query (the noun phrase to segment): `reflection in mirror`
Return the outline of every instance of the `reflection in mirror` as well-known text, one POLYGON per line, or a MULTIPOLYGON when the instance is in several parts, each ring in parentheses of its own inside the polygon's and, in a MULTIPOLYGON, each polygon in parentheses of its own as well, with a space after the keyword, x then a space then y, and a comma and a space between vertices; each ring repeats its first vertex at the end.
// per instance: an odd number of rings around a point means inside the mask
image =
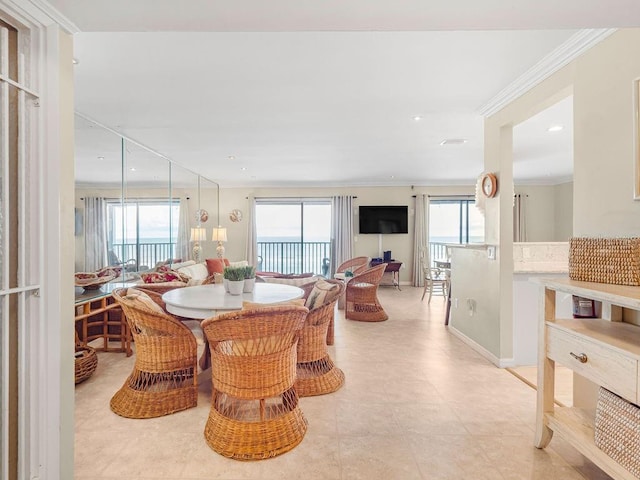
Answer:
POLYGON ((570 95, 513 128, 513 175, 515 199, 514 204, 514 242, 566 242, 572 233, 573 216, 573 97, 570 95))
POLYGON ((208 211, 207 234, 207 239, 205 253, 205 258, 213 258, 217 257, 216 249, 218 242, 214 240, 214 228, 220 227, 219 194, 219 185, 214 182, 200 176, 200 209, 208 211))
POLYGON ((75 201, 75 271, 93 272, 108 265, 106 225, 106 199, 116 202, 122 202, 122 162, 121 158, 122 142, 121 137, 76 114, 75 121, 75 184, 76 188, 75 201))
MULTIPOLYGON (((193 247, 191 229, 196 227, 196 222, 194 216, 198 206, 197 196, 198 182, 198 175, 174 163, 171 166, 171 198, 179 205, 175 230, 176 239, 173 260, 173 264, 187 261, 193 259, 193 247)), ((204 248, 204 244, 200 242, 199 246, 204 248)))
POLYGON ((125 140, 123 168, 123 201, 121 205, 109 203, 107 212, 108 232, 108 250, 110 257, 110 265, 120 265, 128 272, 148 271, 160 262, 166 262, 172 258, 176 227, 179 203, 172 201, 170 194, 170 162, 130 141, 125 140), (172 224, 174 218, 176 225, 172 224))
POLYGON ((216 253, 211 241, 212 226, 218 220, 217 185, 160 155, 80 115, 76 115, 76 271, 92 272, 110 266, 116 267, 127 279, 136 278, 138 273, 155 268, 162 264, 174 264, 193 259, 194 243, 191 239, 191 229, 200 227, 206 230, 199 245, 202 249, 201 260, 216 253), (208 218, 204 215, 194 216, 198 210, 207 210, 208 218))

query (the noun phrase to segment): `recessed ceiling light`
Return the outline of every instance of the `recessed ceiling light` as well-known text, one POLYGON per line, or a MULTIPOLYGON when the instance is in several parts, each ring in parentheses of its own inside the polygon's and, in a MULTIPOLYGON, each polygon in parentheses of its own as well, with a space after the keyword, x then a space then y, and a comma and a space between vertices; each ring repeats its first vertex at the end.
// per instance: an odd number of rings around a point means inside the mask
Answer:
POLYGON ((550 132, 558 132, 564 129, 563 125, 553 125, 548 128, 549 133, 550 132))
POLYGON ((468 140, 463 138, 449 138, 451 139, 446 139, 441 142, 440 141, 440 145, 461 145, 466 144, 468 140))
POLYGON ((413 120, 417 122, 418 121, 422 120, 423 117, 419 115, 417 115, 413 117, 413 120))
POLYGON ((391 175, 390 178, 393 179, 396 177, 393 175, 391 175))
POLYGON ((248 169, 245 167, 241 167, 241 171, 245 171, 248 169))
POLYGON ((73 58, 72 63, 75 65, 79 64, 79 60, 77 58, 73 58))
POLYGON ((228 156, 228 158, 227 156, 228 160, 234 160, 235 158, 235 156, 228 156))
POLYGON ((100 161, 104 160, 105 157, 103 156, 99 156, 96 158, 100 161))
POLYGON ((131 167, 130 170, 130 171, 135 172, 136 170, 136 168, 135 167, 131 167))

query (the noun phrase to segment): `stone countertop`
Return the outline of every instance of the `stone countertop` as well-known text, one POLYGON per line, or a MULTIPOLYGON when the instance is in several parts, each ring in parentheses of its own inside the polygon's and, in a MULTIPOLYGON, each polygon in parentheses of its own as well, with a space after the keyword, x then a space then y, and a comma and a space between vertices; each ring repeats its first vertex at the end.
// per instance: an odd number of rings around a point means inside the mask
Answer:
POLYGON ((532 273, 555 273, 562 274, 560 273, 568 274, 568 263, 561 263, 529 262, 515 263, 514 261, 514 274, 525 273, 529 274, 532 273))

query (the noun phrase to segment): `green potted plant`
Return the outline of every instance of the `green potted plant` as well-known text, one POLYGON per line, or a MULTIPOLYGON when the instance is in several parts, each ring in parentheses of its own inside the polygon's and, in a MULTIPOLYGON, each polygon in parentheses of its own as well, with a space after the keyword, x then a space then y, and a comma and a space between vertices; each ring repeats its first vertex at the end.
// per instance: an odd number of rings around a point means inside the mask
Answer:
POLYGON ((241 295, 244 287, 244 267, 226 267, 223 272, 223 276, 225 281, 226 287, 225 287, 228 292, 233 295, 241 295))
POLYGON ((249 293, 253 292, 254 287, 255 283, 255 276, 256 271, 254 266, 243 266, 244 274, 244 284, 243 293, 249 293))

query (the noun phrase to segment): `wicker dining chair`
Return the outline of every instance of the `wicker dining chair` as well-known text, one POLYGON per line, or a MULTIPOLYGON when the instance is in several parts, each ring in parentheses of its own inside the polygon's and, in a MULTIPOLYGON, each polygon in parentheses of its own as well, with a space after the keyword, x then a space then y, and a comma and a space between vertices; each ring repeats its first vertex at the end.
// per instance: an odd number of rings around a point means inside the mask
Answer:
POLYGON ((357 274, 362 272, 368 268, 371 260, 371 258, 366 256, 361 256, 352 258, 344 262, 338 266, 335 273, 343 273, 350 269, 353 274, 357 274))
POLYGON ((354 276, 346 285, 346 299, 345 318, 353 320, 374 322, 387 320, 388 316, 379 301, 377 295, 378 286, 386 269, 387 263, 382 263, 363 272, 354 276))
POLYGON ((299 406, 299 399, 295 387, 297 342, 308 312, 307 307, 282 305, 247 309, 227 313, 205 320, 202 325, 209 342, 212 359, 212 404, 204 432, 206 442, 215 451, 227 457, 239 460, 256 460, 270 458, 289 451, 301 442, 307 430, 307 422, 299 406))
MULTIPOLYGON (((334 345, 334 315, 331 315, 329 323, 327 328, 326 341, 327 345, 334 345)), ((318 281, 299 286, 303 291, 303 298, 307 301, 317 282, 318 281)), ((345 282, 341 280, 329 279, 324 281, 331 284, 340 285, 340 292, 336 299, 336 303, 339 299, 340 295, 344 295, 344 288, 345 282)))
MULTIPOLYGON (((313 305, 313 295, 307 298, 307 305, 310 309, 298 342, 297 353, 297 374, 295 385, 298 395, 302 397, 326 394, 338 390, 345 382, 344 374, 334 363, 328 353, 327 348, 328 329, 333 323, 336 304, 345 287, 343 282, 336 280, 328 280, 323 282, 334 286, 324 300, 318 305, 313 305)), ((333 343, 333 331, 331 340, 333 343)))
POLYGON ((194 335, 189 328, 163 310, 157 302, 144 292, 134 289, 121 288, 113 291, 112 296, 122 309, 135 342, 135 364, 133 370, 123 385, 112 398, 110 404, 112 411, 121 416, 131 418, 154 418, 197 406, 197 343, 194 335))

